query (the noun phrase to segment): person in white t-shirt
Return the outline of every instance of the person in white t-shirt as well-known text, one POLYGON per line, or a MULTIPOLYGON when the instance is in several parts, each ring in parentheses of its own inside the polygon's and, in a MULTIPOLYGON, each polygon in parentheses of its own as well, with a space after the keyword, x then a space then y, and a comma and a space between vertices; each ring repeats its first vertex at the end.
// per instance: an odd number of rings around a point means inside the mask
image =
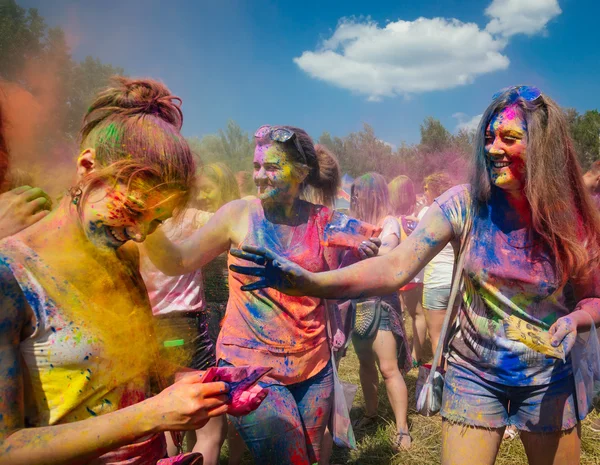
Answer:
MULTIPOLYGON (((448 303, 451 286, 454 263, 454 251, 452 246, 449 242, 424 268, 423 291, 422 305, 425 312, 427 327, 431 340, 433 353, 436 350, 448 303)), ((436 198, 450 188, 453 184, 450 178, 445 173, 435 173, 426 177, 423 183, 427 206, 421 210, 418 216, 420 220, 436 198)))

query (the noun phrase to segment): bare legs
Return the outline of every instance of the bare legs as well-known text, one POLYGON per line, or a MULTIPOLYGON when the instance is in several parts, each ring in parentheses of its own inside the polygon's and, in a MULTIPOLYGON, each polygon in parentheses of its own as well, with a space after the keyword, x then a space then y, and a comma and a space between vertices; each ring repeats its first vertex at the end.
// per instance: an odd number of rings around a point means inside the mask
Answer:
MULTIPOLYGON (((453 424, 444 420, 442 426, 442 465, 461 465, 467 463, 471 465, 494 465, 502 438, 504 428, 491 429, 472 427, 459 424, 453 424)), ((552 433, 533 433, 521 431, 521 436, 528 458, 529 465, 565 465, 578 464, 580 460, 580 424, 576 427, 567 431, 552 433)))
POLYGON ((202 429, 196 430, 196 442, 193 448, 193 452, 200 452, 203 456, 205 465, 218 465, 219 462, 220 450, 227 434, 227 420, 225 415, 212 418, 202 429))
POLYGON ((408 432, 407 416, 408 402, 408 391, 402 375, 398 367, 396 341, 392 332, 379 330, 374 339, 366 340, 354 337, 353 342, 360 364, 360 369, 359 373, 365 399, 365 416, 373 416, 377 415, 378 393, 378 375, 377 364, 384 380, 389 401, 395 416, 397 431, 408 432))
POLYGON ((408 312, 412 319, 413 340, 412 343, 412 360, 419 362, 422 360, 422 348, 425 342, 427 327, 424 313, 421 302, 422 300, 422 285, 419 285, 407 291, 399 291, 402 308, 408 312))
POLYGON ((438 344, 440 336, 441 331, 445 317, 446 311, 444 310, 430 310, 423 307, 426 319, 426 323, 427 329, 431 340, 432 347, 432 351, 435 355, 436 348, 438 344))

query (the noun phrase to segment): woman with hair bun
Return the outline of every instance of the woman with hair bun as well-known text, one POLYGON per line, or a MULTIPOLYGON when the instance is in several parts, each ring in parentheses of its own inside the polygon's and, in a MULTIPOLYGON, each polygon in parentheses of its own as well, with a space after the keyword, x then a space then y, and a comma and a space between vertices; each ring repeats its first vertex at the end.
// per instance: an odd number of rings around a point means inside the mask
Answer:
MULTIPOLYGON (((130 241, 141 242, 186 201, 193 182, 194 162, 187 143, 181 134, 182 116, 178 100, 159 82, 118 77, 112 86, 97 96, 84 118, 79 156, 76 165, 77 181, 56 209, 34 225, 0 242, 0 405, 0 464, 18 465, 88 463, 99 464, 154 464, 165 455, 164 432, 196 429, 228 409, 225 383, 201 383, 199 372, 191 373, 151 398, 151 379, 166 378, 170 367, 159 363, 152 327, 152 315, 145 288, 139 273, 137 248, 130 241)), ((247 404, 247 411, 261 403, 261 393, 247 404)))
MULTIPOLYGON (((249 416, 232 420, 258 464, 282 464, 309 465, 319 461, 322 440, 332 405, 333 375, 326 329, 324 300, 304 297, 290 297, 269 289, 245 292, 249 278, 229 272, 230 297, 217 345, 217 355, 222 365, 256 365, 273 367, 260 383, 269 393, 262 406, 249 416)), ((346 249, 324 246, 324 231, 333 213, 329 208, 302 200, 303 191, 308 186, 318 189, 325 199, 334 198, 338 186, 339 170, 331 169, 332 163, 326 151, 316 151, 312 140, 304 130, 289 126, 263 126, 255 132, 254 180, 258 190, 258 200, 236 200, 219 209, 208 223, 187 241, 176 245, 168 242, 163 234, 153 237, 146 247, 153 262, 167 274, 181 274, 200 267, 229 248, 250 245, 267 247, 314 271, 336 270, 346 249)), ((363 258, 374 256, 378 250, 376 242, 365 241, 354 251, 363 258)), ((229 256, 229 265, 242 265, 246 262, 229 256)))

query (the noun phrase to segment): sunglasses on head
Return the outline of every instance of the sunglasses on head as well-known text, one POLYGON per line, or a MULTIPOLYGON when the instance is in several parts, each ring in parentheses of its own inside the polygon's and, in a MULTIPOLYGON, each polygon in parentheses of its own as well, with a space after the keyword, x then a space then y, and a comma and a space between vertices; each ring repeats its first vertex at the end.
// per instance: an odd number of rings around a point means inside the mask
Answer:
POLYGON ((513 102, 517 98, 522 98, 527 101, 532 102, 536 100, 541 97, 542 93, 539 89, 533 86, 528 86, 522 85, 520 86, 512 86, 504 88, 497 92, 493 95, 492 100, 496 100, 500 96, 505 93, 510 91, 511 95, 511 99, 513 102))
POLYGON ((267 125, 263 125, 255 132, 254 137, 260 139, 267 137, 272 141, 276 141, 282 143, 284 143, 291 140, 294 144, 295 147, 302 156, 305 164, 307 164, 307 158, 295 132, 286 128, 267 125))

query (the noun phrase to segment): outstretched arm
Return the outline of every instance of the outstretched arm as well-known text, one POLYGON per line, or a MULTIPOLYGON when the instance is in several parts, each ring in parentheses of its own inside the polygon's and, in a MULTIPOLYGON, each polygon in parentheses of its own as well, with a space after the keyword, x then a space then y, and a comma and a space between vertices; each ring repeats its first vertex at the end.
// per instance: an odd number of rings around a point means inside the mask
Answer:
POLYGON ((395 291, 410 281, 453 237, 453 229, 438 205, 433 205, 408 239, 385 256, 372 258, 342 269, 320 273, 310 273, 299 266, 262 248, 244 247, 244 251, 231 251, 233 255, 249 260, 261 266, 255 267, 243 267, 232 265, 231 270, 238 272, 259 277, 258 281, 242 287, 243 291, 267 287, 273 287, 283 292, 293 295, 305 295, 324 298, 357 298, 368 296, 384 295, 395 291))
POLYGON ((146 253, 154 265, 166 275, 181 275, 197 270, 230 248, 233 222, 239 221, 246 216, 246 201, 242 200, 227 203, 213 215, 205 226, 201 227, 189 237, 177 243, 171 242, 160 228, 150 235, 141 246, 142 250, 146 253))

